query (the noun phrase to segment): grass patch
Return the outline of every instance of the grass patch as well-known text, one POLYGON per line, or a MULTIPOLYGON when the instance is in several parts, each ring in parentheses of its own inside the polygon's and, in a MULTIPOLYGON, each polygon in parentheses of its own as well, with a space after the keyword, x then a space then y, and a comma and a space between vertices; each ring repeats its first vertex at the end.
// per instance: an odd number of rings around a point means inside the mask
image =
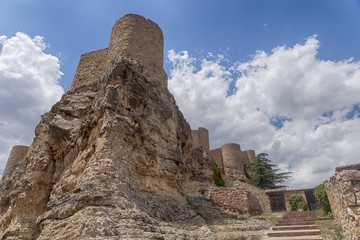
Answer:
POLYGON ((340 225, 338 224, 333 220, 323 220, 319 221, 316 221, 316 224, 321 232, 321 236, 325 239, 340 240, 344 239, 344 237, 342 233, 342 229, 340 225))
POLYGON ((275 225, 279 223, 283 218, 283 217, 286 213, 285 211, 283 212, 264 212, 259 216, 264 216, 265 218, 270 224, 275 225))

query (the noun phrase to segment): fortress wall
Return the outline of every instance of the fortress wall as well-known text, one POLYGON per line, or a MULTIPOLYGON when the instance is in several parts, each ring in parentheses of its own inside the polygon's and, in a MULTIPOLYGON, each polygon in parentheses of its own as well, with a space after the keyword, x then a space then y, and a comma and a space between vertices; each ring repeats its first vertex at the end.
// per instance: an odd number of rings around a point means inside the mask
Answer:
POLYGON ((203 149, 204 150, 208 151, 210 150, 209 141, 209 133, 207 129, 200 127, 199 126, 198 130, 191 130, 191 132, 193 140, 193 146, 195 147, 199 147, 203 149))
POLYGON ((353 165, 348 165, 336 168, 335 175, 325 182, 325 187, 330 204, 333 216, 334 216, 335 220, 341 224, 345 234, 345 239, 360 239, 360 164, 355 164, 353 165))
POLYGON ((150 81, 159 81, 160 86, 167 86, 167 76, 163 68, 163 48, 164 42, 162 30, 160 28, 156 23, 139 15, 133 14, 127 14, 120 18, 113 26, 109 43, 109 47, 104 49, 82 54, 70 89, 73 90, 81 86, 91 84, 97 81, 104 76, 107 68, 111 67, 112 63, 117 61, 118 58, 123 57, 139 62, 146 77, 150 81))
POLYGON ((244 168, 244 163, 240 161, 243 159, 243 155, 241 151, 240 145, 235 143, 229 143, 221 146, 222 154, 224 169, 225 176, 232 176, 237 177, 241 175, 245 175, 244 168))
POLYGON ((248 162, 246 163, 254 163, 255 161, 255 151, 253 150, 245 150, 245 152, 247 156, 248 162))
POLYGON ((14 146, 11 151, 7 162, 2 176, 2 179, 4 179, 13 172, 16 167, 24 160, 26 155, 29 148, 30 147, 26 146, 16 145, 18 146, 14 146))
POLYGON ((165 72, 163 69, 163 50, 164 40, 162 31, 156 23, 139 15, 133 14, 127 14, 120 18, 113 26, 109 46, 110 51, 109 55, 111 60, 115 60, 120 56, 137 61, 141 64, 145 73, 150 80, 155 79, 160 80, 161 84, 167 86, 167 77, 165 72))
POLYGON ((108 67, 109 49, 108 48, 86 53, 81 55, 79 63, 72 83, 70 90, 73 90, 81 86, 91 84, 95 82, 100 80, 105 74, 106 68, 108 67))
POLYGON ((246 151, 241 151, 240 154, 240 159, 239 159, 241 166, 242 164, 244 169, 245 168, 245 164, 248 164, 249 162, 249 161, 246 151))
POLYGON ((198 132, 198 130, 191 130, 191 133, 193 141, 193 147, 196 148, 200 147, 199 137, 198 132))
POLYGON ((222 152, 221 148, 216 148, 218 149, 213 149, 209 151, 211 156, 212 156, 215 162, 218 167, 219 170, 222 175, 225 175, 224 170, 223 160, 222 156, 222 152))

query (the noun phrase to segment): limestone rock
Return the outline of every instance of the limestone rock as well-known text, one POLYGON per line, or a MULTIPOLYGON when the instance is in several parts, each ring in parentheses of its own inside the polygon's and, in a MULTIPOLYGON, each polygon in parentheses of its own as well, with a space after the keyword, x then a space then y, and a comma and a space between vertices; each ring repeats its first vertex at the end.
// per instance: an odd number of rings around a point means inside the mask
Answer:
MULTIPOLYGON (((162 30, 154 23, 138 15, 131 14, 123 17, 114 26, 109 48, 92 53, 81 60, 70 91, 63 95, 60 101, 53 106, 49 113, 44 115, 35 130, 35 137, 30 147, 15 147, 10 157, 0 184, 0 239, 50 239, 54 240, 69 239, 214 239, 215 235, 207 225, 206 220, 216 219, 219 221, 230 216, 209 201, 211 187, 215 187, 212 177, 211 157, 204 149, 193 146, 191 130, 166 86, 167 77, 162 68, 162 30), (146 52, 151 47, 157 48, 146 52), (199 201, 202 207, 196 206, 199 201)), ((246 222, 242 220, 235 223, 237 229, 246 222)))

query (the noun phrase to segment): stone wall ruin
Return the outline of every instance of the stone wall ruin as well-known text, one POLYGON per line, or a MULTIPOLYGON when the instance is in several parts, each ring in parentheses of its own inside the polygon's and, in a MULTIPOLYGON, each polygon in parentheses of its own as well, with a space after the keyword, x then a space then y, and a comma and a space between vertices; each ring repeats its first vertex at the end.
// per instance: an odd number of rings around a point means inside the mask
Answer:
POLYGON ((360 239, 360 164, 355 164, 353 165, 349 165, 336 168, 335 173, 330 179, 325 182, 325 187, 331 207, 334 218, 342 225, 345 234, 345 238, 351 240, 360 239))

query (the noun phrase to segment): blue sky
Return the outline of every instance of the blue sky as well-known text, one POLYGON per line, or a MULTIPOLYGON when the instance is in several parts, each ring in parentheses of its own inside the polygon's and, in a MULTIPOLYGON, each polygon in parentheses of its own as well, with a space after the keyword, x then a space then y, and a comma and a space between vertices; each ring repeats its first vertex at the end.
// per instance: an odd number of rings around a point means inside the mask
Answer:
POLYGON ((269 152, 269 157, 285 171, 294 171, 293 179, 288 183, 292 188, 315 186, 329 177, 338 165, 356 163, 360 132, 358 127, 360 97, 356 95, 360 87, 359 70, 360 62, 360 0, 301 0, 165 1, 123 1, 65 0, 59 1, 31 0, 0 0, 0 44, 4 45, 0 59, 0 84, 4 86, 0 94, 0 169, 4 167, 11 146, 17 144, 29 145, 41 114, 49 109, 70 86, 81 54, 107 47, 112 26, 117 19, 128 13, 137 13, 156 22, 163 30, 165 40, 164 53, 164 67, 169 77, 169 88, 193 129, 201 126, 209 128, 212 148, 228 142, 239 142, 243 149, 255 149, 256 153, 269 152), (22 80, 29 86, 33 83, 41 86, 32 90, 36 95, 17 89, 22 80), (20 49, 27 54, 14 54, 20 49), (15 35, 18 31, 25 35, 15 35), (43 68, 35 67, 39 63, 43 68))

